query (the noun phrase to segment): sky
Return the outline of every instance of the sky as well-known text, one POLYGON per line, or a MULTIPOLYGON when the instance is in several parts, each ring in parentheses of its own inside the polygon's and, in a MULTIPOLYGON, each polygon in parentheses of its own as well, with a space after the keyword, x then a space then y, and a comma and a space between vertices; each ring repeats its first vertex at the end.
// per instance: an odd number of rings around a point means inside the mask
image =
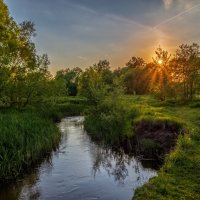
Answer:
POLYGON ((58 70, 70 67, 78 67, 85 68, 97 62, 101 59, 106 59, 110 61, 112 68, 122 67, 130 60, 132 56, 139 56, 150 62, 155 50, 159 45, 163 48, 173 53, 178 46, 183 43, 191 43, 195 42, 200 44, 200 0, 14 0, 4 0, 10 11, 11 16, 19 23, 25 20, 31 20, 36 24, 37 35, 34 40, 39 54, 47 53, 51 61, 50 70, 53 74, 58 70))

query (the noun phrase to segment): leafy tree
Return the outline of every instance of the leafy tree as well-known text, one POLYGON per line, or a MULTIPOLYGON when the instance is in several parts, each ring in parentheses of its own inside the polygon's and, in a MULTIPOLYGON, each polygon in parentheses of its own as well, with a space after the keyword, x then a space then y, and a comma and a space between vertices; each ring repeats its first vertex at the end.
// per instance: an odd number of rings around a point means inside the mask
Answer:
POLYGON ((192 100, 194 96, 197 92, 199 87, 200 67, 200 48, 198 44, 193 43, 192 45, 183 44, 179 46, 179 48, 176 52, 174 59, 171 61, 172 73, 172 77, 173 81, 181 87, 181 96, 186 100, 192 100))
POLYGON ((161 65, 163 67, 167 67, 169 63, 169 61, 171 57, 171 55, 169 55, 169 52, 164 50, 159 46, 155 52, 156 55, 155 59, 154 57, 152 58, 155 65, 161 65))
POLYGON ((155 58, 151 58, 153 59, 153 63, 149 64, 150 70, 149 76, 150 80, 150 91, 157 97, 161 100, 165 100, 165 99, 168 94, 168 90, 169 92, 171 90, 170 86, 171 86, 170 82, 171 82, 170 72, 169 68, 169 64, 171 55, 169 55, 168 51, 163 50, 160 46, 155 52, 156 56, 155 58))
POLYGON ((132 57, 131 60, 125 65, 129 68, 133 68, 140 67, 145 65, 145 62, 143 58, 137 57, 132 57))
POLYGON ((66 85, 66 94, 70 96, 76 96, 78 92, 78 81, 80 76, 82 72, 83 71, 79 68, 77 67, 70 70, 69 68, 64 69, 66 70, 61 70, 56 73, 56 77, 54 78, 59 79, 63 79, 65 81, 66 85))
POLYGON ((0 56, 0 97, 1 105, 8 106, 12 106, 23 107, 33 102, 43 101, 41 99, 45 98, 49 83, 52 78, 48 70, 48 66, 50 63, 47 55, 43 55, 41 56, 37 55, 36 49, 32 39, 36 34, 35 33, 34 23, 29 21, 25 21, 18 25, 11 16, 10 18, 9 12, 6 6, 2 0, 0 0, 0 56))
POLYGON ((111 70, 110 69, 109 62, 105 60, 101 61, 97 62, 99 63, 93 65, 93 66, 88 68, 84 71, 80 77, 79 82, 79 94, 84 96, 86 97, 94 103, 96 103, 102 100, 108 93, 114 89, 113 82, 114 84, 113 74, 111 70))
POLYGON ((126 67, 120 68, 114 71, 114 75, 119 78, 122 82, 125 88, 125 93, 128 94, 143 94, 147 91, 147 87, 148 83, 147 84, 147 79, 142 78, 145 77, 145 62, 142 58, 138 57, 132 57, 130 61, 126 64, 126 67))

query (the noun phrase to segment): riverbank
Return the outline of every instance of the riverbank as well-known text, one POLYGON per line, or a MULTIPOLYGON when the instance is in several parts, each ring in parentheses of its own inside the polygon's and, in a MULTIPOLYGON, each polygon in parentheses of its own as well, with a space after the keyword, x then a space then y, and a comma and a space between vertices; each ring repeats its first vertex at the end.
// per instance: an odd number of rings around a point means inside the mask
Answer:
POLYGON ((55 104, 48 104, 29 107, 20 110, 14 109, 2 108, 0 114, 0 180, 0 184, 4 184, 14 180, 31 166, 35 164, 42 158, 54 149, 56 148, 60 141, 61 135, 55 123, 59 121, 62 117, 67 116, 79 115, 82 113, 85 106, 80 101, 80 99, 64 98, 58 100, 55 104))
MULTIPOLYGON (((112 140, 112 145, 116 148, 120 145, 120 141, 128 138, 130 140, 137 135, 140 137, 140 132, 145 133, 142 138, 145 136, 151 137, 151 141, 147 140, 139 145, 146 151, 161 154, 157 151, 163 145, 161 141, 168 141, 168 138, 163 136, 168 134, 172 135, 171 140, 174 144, 170 148, 166 147, 164 163, 158 173, 157 177, 151 179, 147 184, 136 190, 135 195, 133 199, 139 200, 148 199, 146 200, 175 199, 200 199, 199 187, 200 183, 199 169, 200 171, 200 119, 199 102, 194 102, 188 105, 181 105, 172 101, 160 102, 151 97, 145 96, 123 96, 114 103, 110 102, 102 107, 98 107, 99 111, 98 116, 93 107, 92 123, 86 118, 86 126, 94 125, 89 134, 99 140, 104 139, 108 142, 112 140), (156 135, 163 134, 159 140, 156 135), (102 125, 107 125, 100 131, 102 125), (158 140, 154 144, 154 139, 158 140), (155 134, 156 130, 158 134, 155 134)), ((36 109, 27 108, 29 109, 19 111, 13 110, 1 110, 0 119, 0 132, 1 136, 0 155, 0 177, 2 181, 10 180, 16 177, 34 163, 42 156, 47 153, 58 144, 60 137, 59 132, 54 122, 59 121, 63 116, 78 115, 82 113, 87 113, 85 110, 88 106, 85 100, 81 100, 61 98, 50 108, 43 107, 36 109)))
MULTIPOLYGON (((123 129, 124 132, 119 131, 117 135, 109 129, 103 133, 105 127, 97 127, 95 132, 91 132, 96 128, 89 129, 92 137, 101 138, 107 142, 111 141, 113 136, 116 146, 125 138, 129 138, 130 142, 135 136, 142 137, 144 140, 140 144, 143 150, 142 154, 146 152, 160 155, 164 158, 164 164, 158 173, 158 176, 154 178, 148 183, 136 191, 134 199, 138 200, 149 199, 147 200, 174 199, 199 199, 200 197, 199 187, 200 183, 200 177, 198 176, 200 168, 200 159, 199 155, 200 151, 200 136, 199 132, 200 126, 199 122, 200 116, 200 112, 198 109, 199 102, 194 102, 189 105, 184 105, 170 101, 160 102, 151 97, 145 96, 126 96, 120 98, 120 103, 129 110, 135 110, 133 119, 123 111, 117 115, 115 112, 115 116, 119 116, 126 119, 126 123, 130 126, 132 124, 132 132, 130 132, 131 129, 123 129)), ((115 119, 111 117, 112 115, 112 111, 107 108, 102 110, 99 114, 101 117, 89 116, 86 120, 86 125, 90 125, 90 118, 94 122, 103 122, 104 119, 115 119)), ((115 130, 121 123, 113 120, 111 120, 110 125, 115 124, 115 130)), ((109 122, 105 125, 109 128, 109 122)))
POLYGON ((193 200, 200 199, 200 178, 199 174, 200 166, 200 125, 200 111, 198 107, 199 102, 194 102, 189 105, 172 105, 164 103, 160 105, 150 104, 153 110, 157 110, 155 117, 168 114, 168 118, 176 118, 183 123, 187 131, 182 135, 179 136, 174 150, 173 150, 167 155, 165 159, 164 164, 158 173, 158 176, 152 179, 146 184, 137 190, 133 199, 136 200, 144 200, 142 199, 151 200, 171 200, 188 199, 193 200))

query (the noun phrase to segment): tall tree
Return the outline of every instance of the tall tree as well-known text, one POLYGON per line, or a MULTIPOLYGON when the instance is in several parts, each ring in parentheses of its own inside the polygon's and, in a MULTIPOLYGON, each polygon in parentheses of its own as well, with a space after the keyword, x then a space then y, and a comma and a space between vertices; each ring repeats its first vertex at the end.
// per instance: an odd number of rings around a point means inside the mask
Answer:
POLYGON ((173 72, 172 77, 174 82, 175 82, 181 85, 182 89, 182 97, 187 100, 192 100, 197 91, 197 89, 199 86, 200 66, 200 47, 198 44, 194 43, 191 45, 183 44, 178 47, 180 48, 176 51, 175 58, 172 60, 171 65, 173 72))
POLYGON ((149 79, 150 77, 150 90, 161 100, 165 100, 166 97, 168 93, 168 90, 170 90, 170 83, 171 79, 170 75, 169 64, 171 56, 168 52, 169 51, 164 50, 160 47, 159 46, 155 52, 155 54, 156 56, 151 59, 153 59, 153 63, 149 64, 150 70, 149 79))
POLYGON ((48 66, 50 63, 47 55, 43 55, 41 56, 37 55, 36 49, 32 39, 36 34, 35 33, 34 23, 29 21, 25 21, 18 25, 11 16, 10 18, 9 12, 7 7, 2 0, 0 0, 0 76, 0 101, 8 106, 12 106, 16 105, 18 107, 24 106, 34 100, 38 100, 39 97, 44 96, 44 93, 47 88, 45 88, 46 84, 51 78, 50 74, 48 71, 48 66))

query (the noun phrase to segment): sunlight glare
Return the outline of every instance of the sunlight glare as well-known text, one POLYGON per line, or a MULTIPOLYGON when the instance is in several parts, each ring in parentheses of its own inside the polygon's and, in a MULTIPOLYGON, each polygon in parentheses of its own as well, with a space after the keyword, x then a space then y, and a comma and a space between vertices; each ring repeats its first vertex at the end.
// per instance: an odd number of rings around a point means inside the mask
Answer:
POLYGON ((164 61, 160 59, 159 61, 158 59, 158 63, 160 66, 163 62, 164 61))

